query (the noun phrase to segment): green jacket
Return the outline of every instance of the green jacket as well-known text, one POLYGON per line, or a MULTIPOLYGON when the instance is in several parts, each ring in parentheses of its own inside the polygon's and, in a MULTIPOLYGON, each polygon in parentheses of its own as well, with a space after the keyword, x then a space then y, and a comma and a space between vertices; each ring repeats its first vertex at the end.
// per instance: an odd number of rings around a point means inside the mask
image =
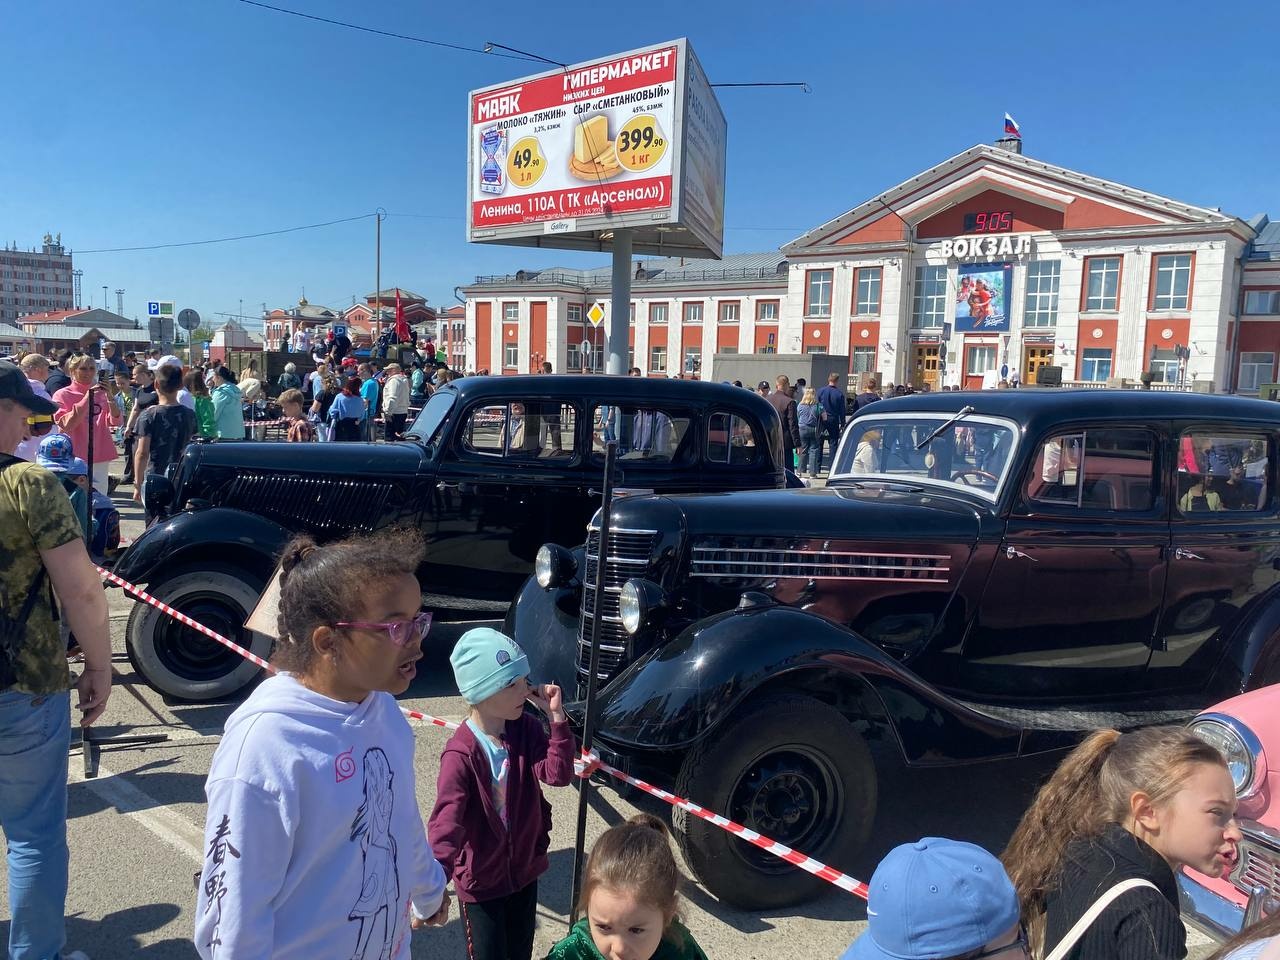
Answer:
MULTIPOLYGON (((575 924, 567 937, 553 946, 546 960, 605 960, 595 946, 588 925, 588 921, 585 917, 575 924)), ((707 960, 706 956, 687 929, 678 921, 673 921, 669 930, 650 960, 707 960)))
POLYGON ((195 407, 194 411, 196 415, 198 427, 198 433, 199 437, 211 438, 216 435, 216 421, 214 404, 211 397, 197 394, 194 398, 195 407))

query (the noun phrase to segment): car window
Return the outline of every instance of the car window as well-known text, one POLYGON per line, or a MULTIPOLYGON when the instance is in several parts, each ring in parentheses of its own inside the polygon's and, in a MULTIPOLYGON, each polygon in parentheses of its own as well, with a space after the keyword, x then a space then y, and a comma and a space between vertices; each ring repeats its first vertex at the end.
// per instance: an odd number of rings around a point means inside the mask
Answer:
POLYGON ((1177 464, 1177 508, 1182 515, 1192 518, 1222 511, 1257 511, 1265 508, 1268 500, 1269 455, 1266 436, 1260 433, 1221 434, 1210 431, 1191 430, 1180 437, 1177 464))
POLYGON ((433 440, 444 422, 457 396, 452 391, 441 391, 432 395, 405 435, 417 437, 426 442, 433 440))
POLYGON ((605 446, 611 440, 617 440, 619 459, 655 463, 687 463, 693 460, 694 437, 690 430, 692 418, 687 410, 656 405, 647 406, 598 404, 593 410, 592 419, 593 434, 592 451, 594 460, 602 460, 605 446))
POLYGON ((1025 487, 1026 499, 1034 505, 1048 505, 1094 511, 1146 512, 1153 508, 1157 491, 1156 435, 1149 430, 1122 428, 1091 428, 1053 436, 1042 443, 1033 458, 1025 487))
POLYGON ((577 407, 555 401, 527 400, 498 404, 487 404, 472 408, 461 431, 460 444, 462 450, 469 453, 515 460, 570 460, 574 455, 574 439, 576 435, 577 407))
POLYGON ((707 419, 707 462, 731 465, 745 465, 757 463, 760 458, 763 447, 752 422, 742 416, 725 412, 715 412, 707 419))

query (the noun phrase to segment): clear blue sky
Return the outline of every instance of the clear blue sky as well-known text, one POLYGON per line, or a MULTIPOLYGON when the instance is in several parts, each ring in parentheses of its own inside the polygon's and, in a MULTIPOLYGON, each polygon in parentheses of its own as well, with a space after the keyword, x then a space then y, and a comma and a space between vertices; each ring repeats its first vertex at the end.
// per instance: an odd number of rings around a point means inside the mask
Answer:
MULTIPOLYGON (((1019 121, 1030 156, 1245 217, 1261 211, 1280 215, 1280 76, 1274 67, 1280 4, 1160 2, 992 3, 669 0, 593 6, 556 1, 274 0, 282 7, 475 47, 492 40, 569 63, 679 36, 689 37, 713 81, 805 80, 813 91, 721 90, 729 131, 726 252, 768 250, 971 145, 997 138, 1006 109, 1019 121)), ((31 247, 48 229, 78 250, 214 238, 333 220, 384 208, 382 282, 417 290, 437 305, 453 304, 452 289, 479 274, 553 265, 605 265, 607 256, 470 245, 464 241, 466 91, 539 71, 536 65, 378 37, 265 11, 234 0, 63 0, 56 6, 5 0, 0 39, 6 91, 0 109, 0 240, 31 247)), ((310 302, 341 307, 374 288, 374 223, 369 220, 270 238, 182 249, 78 256, 87 298, 123 286, 127 315, 144 314, 144 300, 167 296, 210 315, 288 305, 304 290, 310 302)))

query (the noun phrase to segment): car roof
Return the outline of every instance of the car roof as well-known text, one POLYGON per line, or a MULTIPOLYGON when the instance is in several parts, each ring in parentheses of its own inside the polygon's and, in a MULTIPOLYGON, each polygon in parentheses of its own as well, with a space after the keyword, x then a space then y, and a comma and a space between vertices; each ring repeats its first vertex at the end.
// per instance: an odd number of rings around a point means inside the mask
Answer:
POLYGON ((1049 427, 1058 422, 1086 419, 1185 420, 1268 421, 1280 427, 1280 403, 1243 397, 1195 393, 1117 389, 1021 388, 998 390, 933 392, 891 397, 873 403, 859 411, 860 415, 910 411, 955 412, 970 404, 975 413, 1006 417, 1035 430, 1049 427))
POLYGON ((480 398, 498 399, 546 396, 616 398, 621 402, 646 401, 693 404, 699 406, 715 404, 730 404, 755 410, 759 416, 766 416, 773 407, 754 391, 730 384, 701 381, 602 375, 552 375, 475 376, 453 380, 444 389, 454 389, 464 401, 480 398))

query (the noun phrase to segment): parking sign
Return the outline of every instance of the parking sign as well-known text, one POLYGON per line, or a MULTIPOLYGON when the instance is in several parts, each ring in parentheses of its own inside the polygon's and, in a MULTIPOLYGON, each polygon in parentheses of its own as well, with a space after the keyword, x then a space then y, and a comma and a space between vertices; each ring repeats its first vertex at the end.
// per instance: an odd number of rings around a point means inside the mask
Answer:
POLYGON ((154 316, 158 317, 160 314, 160 305, 158 301, 149 301, 147 307, 148 316, 154 316))

